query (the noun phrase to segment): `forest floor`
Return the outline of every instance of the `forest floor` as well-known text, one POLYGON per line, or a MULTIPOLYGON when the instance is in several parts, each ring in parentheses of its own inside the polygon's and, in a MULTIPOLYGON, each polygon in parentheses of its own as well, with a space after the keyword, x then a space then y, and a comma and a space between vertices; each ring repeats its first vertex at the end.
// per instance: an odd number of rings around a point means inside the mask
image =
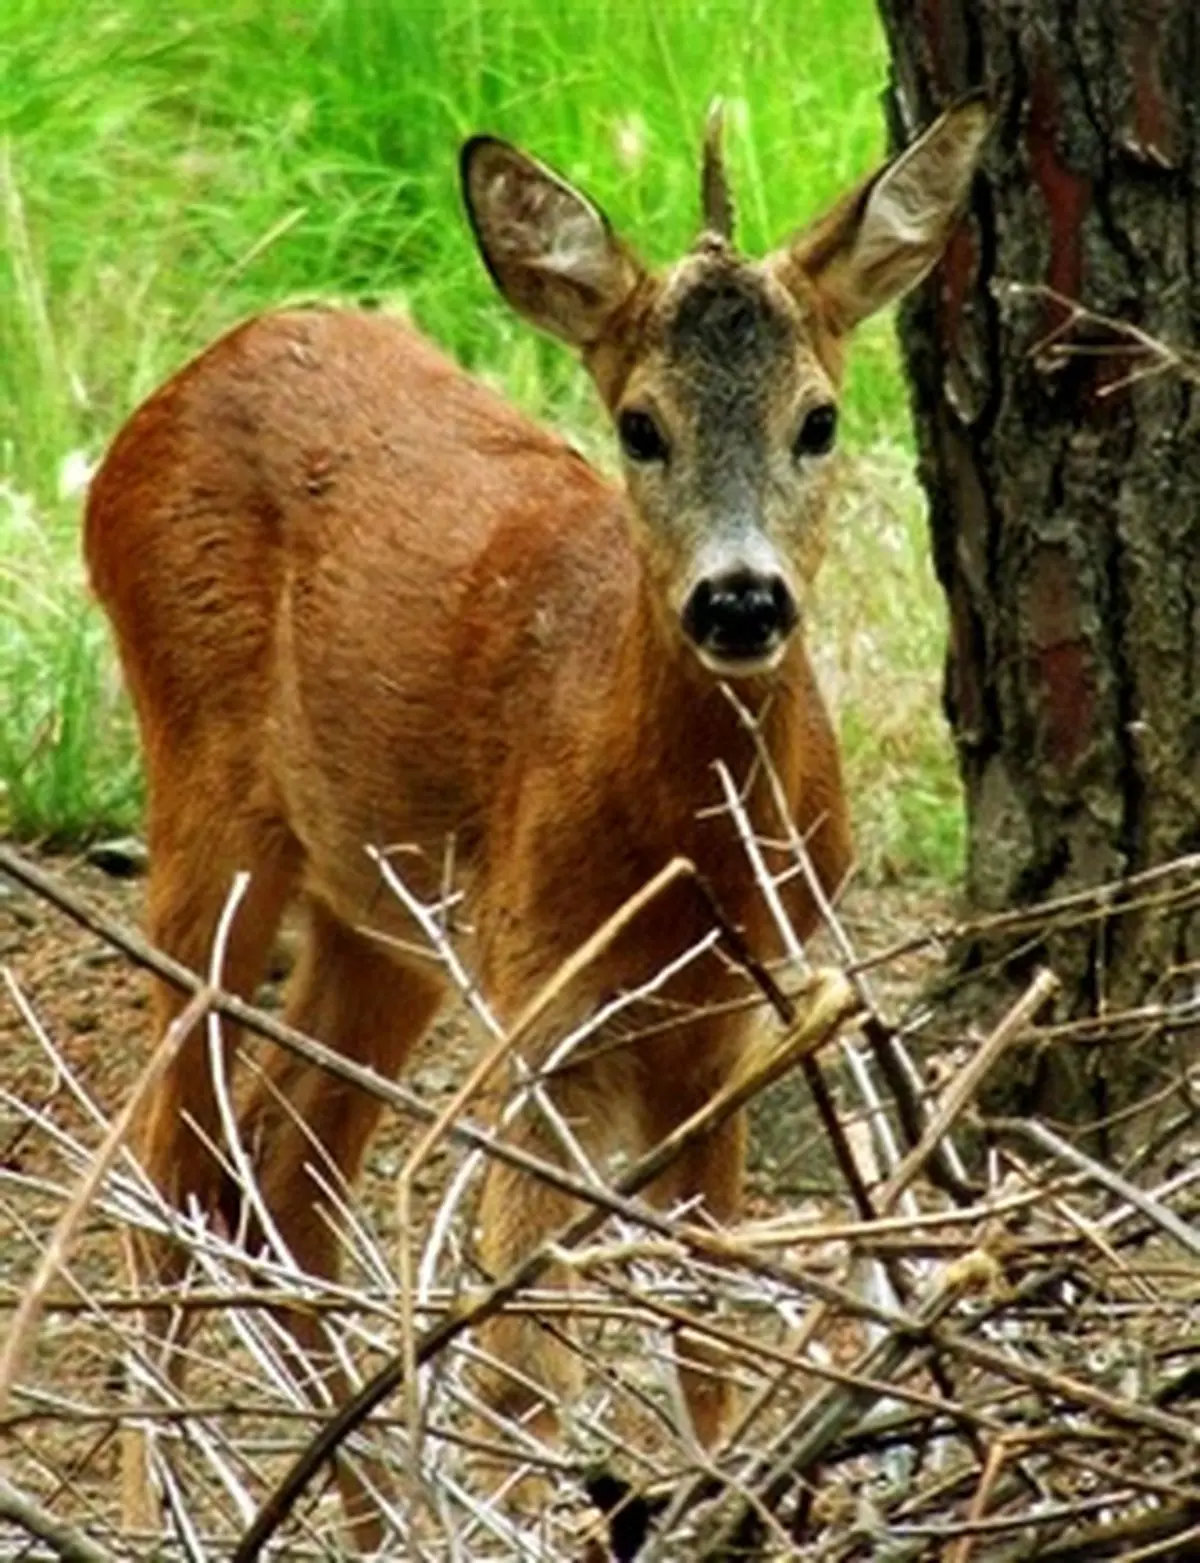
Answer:
MULTIPOLYGON (((36 1033, 40 1029, 107 1120, 120 1107, 146 1055, 149 1023, 148 978, 129 961, 47 902, 0 878, 0 1172, 29 1182, 0 1184, 0 1337, 62 1204, 62 1194, 40 1200, 31 1186, 39 1179, 66 1189, 71 1182, 51 1135, 31 1125, 14 1104, 34 1106, 85 1144, 96 1144, 100 1132, 76 1103, 36 1033)), ((787 1079, 755 1107, 756 1131, 748 1189, 747 1216, 769 1217, 785 1211, 830 1218, 846 1208, 811 1108, 797 1083, 787 1079)), ((68 1430, 44 1411, 0 1430, 0 1464, 44 1492, 52 1469, 51 1491, 74 1480, 85 1504, 104 1508, 117 1474, 117 1442, 102 1443, 87 1427, 68 1430)), ((51 1311, 43 1318, 27 1379, 57 1396, 111 1398, 120 1341, 95 1330, 82 1315, 51 1311)), ((841 912, 845 928, 860 955, 891 948, 951 919, 952 903, 945 889, 876 887, 854 889, 841 912)), ((386 1113, 370 1151, 361 1190, 361 1209, 386 1253, 396 1236, 396 1180, 413 1132, 398 1115, 386 1113)), ((444 1103, 463 1078, 476 1049, 476 1037, 461 1015, 450 1015, 425 1040, 407 1073, 407 1083, 435 1106, 444 1103)), ((39 863, 97 909, 135 928, 141 920, 143 881, 114 877, 81 858, 43 857, 39 863)), ((114 1296, 127 1284, 112 1222, 92 1220, 72 1256, 74 1270, 97 1295, 114 1296)), ((876 988, 884 1010, 898 1014, 915 998, 937 959, 927 949, 887 962, 876 988)), ((427 1226, 461 1153, 444 1143, 413 1188, 416 1223, 427 1226)), ((265 1008, 278 1007, 283 983, 276 979, 258 995, 265 1008)))
MULTIPOLYGON (((77 926, 63 912, 0 875, 0 969, 8 975, 0 999, 0 1081, 8 1092, 27 1101, 42 1101, 55 1089, 54 1073, 16 997, 19 992, 66 1062, 107 1115, 118 1109, 146 1056, 149 1022, 149 978, 99 937, 77 926)), ((953 922, 953 892, 937 884, 919 883, 914 887, 894 885, 853 886, 840 910, 842 922, 859 956, 892 949, 953 922)), ((477 1050, 477 1039, 459 1014, 450 1014, 434 1028, 416 1054, 408 1074, 417 1092, 436 1103, 456 1087, 477 1050)), ((40 863, 101 912, 136 929, 142 920, 143 882, 139 877, 116 877, 77 855, 41 857, 40 863)), ((935 947, 911 951, 887 962, 874 982, 883 1009, 895 1016, 915 1000, 939 958, 935 947)), ((372 1148, 367 1177, 387 1178, 406 1135, 403 1122, 385 1120, 372 1148)), ((0 1165, 12 1166, 14 1127, 0 1105, 0 1165)), ((266 983, 258 998, 267 1009, 280 1007, 283 981, 266 983)), ((758 1176, 754 1191, 770 1196, 769 1176, 758 1176)))

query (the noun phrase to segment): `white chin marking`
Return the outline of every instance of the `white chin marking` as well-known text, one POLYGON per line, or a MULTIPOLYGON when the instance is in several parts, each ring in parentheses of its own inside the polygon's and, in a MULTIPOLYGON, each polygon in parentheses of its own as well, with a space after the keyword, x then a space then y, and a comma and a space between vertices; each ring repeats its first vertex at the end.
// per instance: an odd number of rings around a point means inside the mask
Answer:
POLYGON ((782 661, 786 648, 786 642, 776 644, 768 653, 756 658, 723 658, 700 646, 693 646, 696 655, 706 669, 720 678, 734 680, 761 676, 773 672, 782 661))

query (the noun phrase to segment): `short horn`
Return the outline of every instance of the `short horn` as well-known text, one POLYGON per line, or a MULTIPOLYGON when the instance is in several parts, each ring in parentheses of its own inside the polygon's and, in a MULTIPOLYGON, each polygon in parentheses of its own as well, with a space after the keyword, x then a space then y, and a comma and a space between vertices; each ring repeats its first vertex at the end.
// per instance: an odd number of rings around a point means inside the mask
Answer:
POLYGON ((733 238, 734 210, 725 171, 722 145, 724 122, 724 103, 719 99, 714 99, 708 110, 703 147, 702 174, 702 206, 704 231, 727 241, 733 238))

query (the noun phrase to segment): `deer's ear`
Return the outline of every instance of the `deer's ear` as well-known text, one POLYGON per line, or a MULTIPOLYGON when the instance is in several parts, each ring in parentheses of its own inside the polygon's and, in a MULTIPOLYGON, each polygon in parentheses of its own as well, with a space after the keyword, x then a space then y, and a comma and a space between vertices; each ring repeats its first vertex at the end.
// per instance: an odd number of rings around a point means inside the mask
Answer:
POLYGON ((774 261, 782 280, 809 284, 834 330, 845 332, 907 291, 924 277, 941 256, 964 202, 992 119, 986 103, 976 96, 947 111, 915 142, 803 232, 774 261))
POLYGON ((498 288, 513 307, 534 325, 583 350, 597 341, 614 312, 627 300, 642 276, 641 266, 615 236, 606 218, 593 203, 554 173, 506 143, 487 137, 475 137, 462 148, 461 170, 464 199, 479 249, 498 288))

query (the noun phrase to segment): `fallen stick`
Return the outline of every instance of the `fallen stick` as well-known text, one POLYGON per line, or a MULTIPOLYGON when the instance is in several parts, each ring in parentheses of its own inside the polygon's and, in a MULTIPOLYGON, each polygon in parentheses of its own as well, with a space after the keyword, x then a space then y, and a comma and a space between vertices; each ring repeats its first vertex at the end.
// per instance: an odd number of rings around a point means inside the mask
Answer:
MULTIPOLYGON (((255 1563, 313 1477, 378 1404, 403 1387, 406 1371, 424 1365, 464 1332, 486 1321, 555 1262, 559 1250, 575 1246, 600 1228, 607 1215, 592 1189, 590 1207, 572 1219, 479 1296, 468 1301, 420 1338, 409 1361, 406 1354, 389 1362, 321 1430, 275 1490, 233 1554, 231 1563, 255 1563)), ((806 1013, 789 1034, 771 1044, 701 1108, 629 1169, 615 1184, 614 1192, 626 1198, 644 1188, 689 1147, 712 1130, 805 1057, 819 1049, 857 1009, 858 997, 839 971, 826 973, 806 1013)))

